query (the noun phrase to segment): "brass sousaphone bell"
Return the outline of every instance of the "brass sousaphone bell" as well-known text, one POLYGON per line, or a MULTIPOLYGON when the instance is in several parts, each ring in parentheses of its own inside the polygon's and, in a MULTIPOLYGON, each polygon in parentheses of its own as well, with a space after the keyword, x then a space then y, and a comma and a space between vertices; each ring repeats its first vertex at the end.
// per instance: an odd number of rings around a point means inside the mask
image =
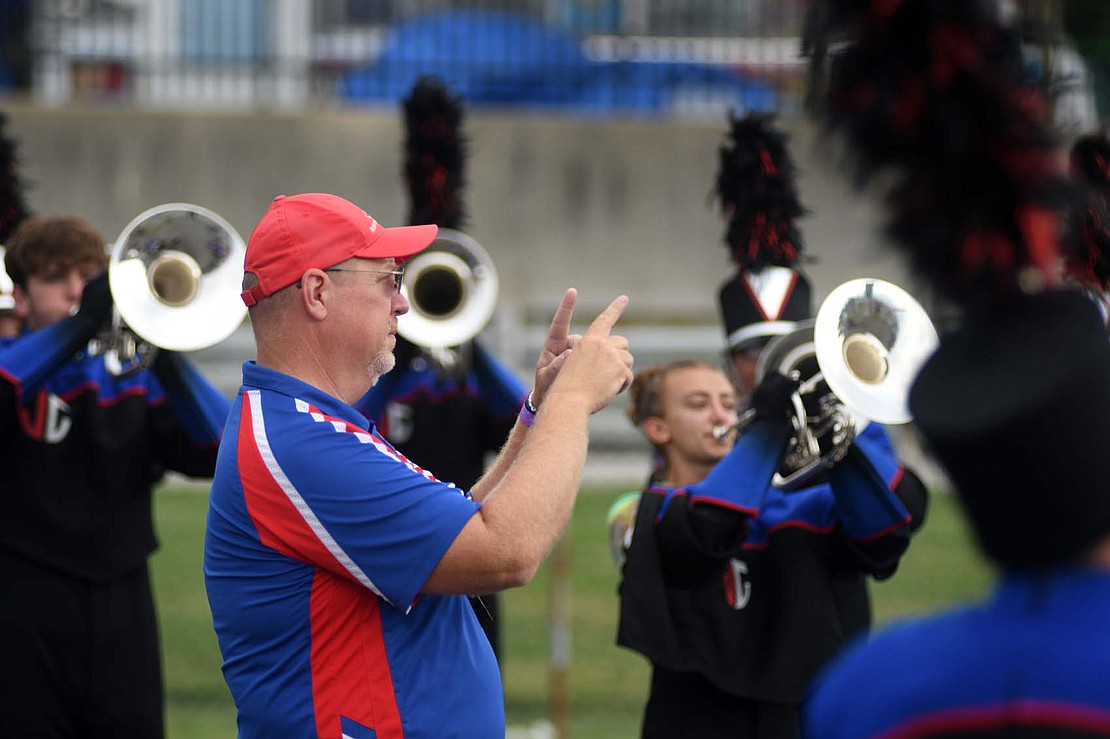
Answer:
MULTIPOLYGON (((797 376, 802 382, 793 397, 793 431, 784 460, 783 472, 776 475, 775 484, 788 491, 802 487, 816 474, 844 457, 855 436, 871 421, 895 426, 913 420, 908 408, 908 391, 922 365, 938 346, 938 335, 924 308, 909 293, 893 283, 873 278, 858 278, 839 285, 822 303, 814 320, 801 323, 797 329, 771 342, 760 355, 756 373, 758 381, 771 372, 797 376)), ((743 427, 753 419, 750 412, 741 417, 738 426, 743 427)), ((732 429, 725 426, 722 437, 732 429)))
POLYGON ((938 335, 924 308, 907 292, 893 283, 871 278, 859 278, 845 283, 834 289, 820 306, 813 328, 816 358, 828 387, 859 418, 886 424, 903 424, 913 420, 908 405, 909 390, 919 371, 938 346, 938 335))
POLYGON ((167 203, 144 211, 126 226, 111 248, 108 273, 114 309, 111 329, 92 341, 91 353, 103 353, 108 370, 115 375, 125 375, 151 365, 159 348, 172 351, 192 351, 210 347, 228 338, 243 321, 247 310, 240 297, 246 243, 225 219, 204 207, 183 203, 167 203))
POLYGON ((432 245, 406 262, 402 292, 410 306, 409 312, 399 317, 397 329, 400 335, 423 349, 440 367, 451 367, 459 360, 453 348, 463 345, 478 335, 492 317, 497 303, 499 287, 498 274, 488 253, 475 239, 457 230, 440 228, 432 245))

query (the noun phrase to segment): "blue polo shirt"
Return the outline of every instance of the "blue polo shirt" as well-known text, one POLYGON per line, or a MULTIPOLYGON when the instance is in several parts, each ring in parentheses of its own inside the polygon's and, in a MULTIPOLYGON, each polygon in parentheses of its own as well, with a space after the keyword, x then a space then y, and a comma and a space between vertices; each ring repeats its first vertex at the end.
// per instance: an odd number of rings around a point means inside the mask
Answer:
POLYGON ((211 493, 205 547, 205 580, 226 679, 236 704, 240 737, 349 737, 353 739, 407 737, 492 737, 505 735, 501 676, 494 655, 466 597, 422 594, 420 589, 479 504, 454 486, 439 481, 395 451, 359 412, 337 399, 287 375, 246 362, 242 386, 225 428, 211 493))

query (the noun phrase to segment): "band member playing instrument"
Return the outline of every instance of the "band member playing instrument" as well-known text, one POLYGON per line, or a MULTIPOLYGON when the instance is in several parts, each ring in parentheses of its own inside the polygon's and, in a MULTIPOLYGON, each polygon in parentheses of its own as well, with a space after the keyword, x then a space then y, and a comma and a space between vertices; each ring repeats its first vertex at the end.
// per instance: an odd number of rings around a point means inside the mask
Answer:
POLYGON ((1102 737, 1110 735, 1110 518, 1110 453, 1110 341, 1093 301, 1061 279, 1062 239, 1070 184, 1048 123, 1045 93, 1024 75, 1021 37, 991 3, 932 0, 863 3, 844 1, 859 13, 859 34, 834 67, 829 101, 835 122, 847 136, 866 173, 897 174, 899 185, 890 198, 891 232, 933 287, 960 308, 961 320, 918 374, 908 397, 919 431, 953 483, 978 545, 999 572, 994 590, 980 601, 890 627, 849 648, 816 682, 805 712, 805 734, 816 739, 879 737, 1102 737))
MULTIPOLYGON (((850 637, 869 629, 872 616, 866 578, 890 578, 927 508, 927 491, 915 475, 899 466, 884 428, 870 423, 843 451, 845 458, 788 488, 776 473, 786 473, 799 383, 816 372, 813 358, 798 365, 806 377, 787 377, 774 370, 756 380, 757 358, 771 340, 789 333, 811 315, 809 282, 792 267, 801 254, 801 235, 794 220, 804 212, 795 194, 792 164, 784 140, 765 115, 743 117, 730 116, 729 142, 721 149, 716 191, 730 220, 725 240, 738 273, 719 290, 733 381, 715 367, 697 362, 681 362, 640 371, 632 385, 629 417, 651 443, 658 464, 644 492, 623 496, 610 512, 611 536, 621 568, 619 644, 644 654, 652 663, 651 690, 643 718, 642 737, 750 737, 782 739, 799 736, 799 706, 810 678, 850 637), (754 419, 736 439, 737 408, 743 405, 754 419)), ((804 395, 809 403, 828 389, 804 395)))
MULTIPOLYGON (((355 406, 376 424, 378 431, 400 452, 441 479, 470 490, 481 475, 488 457, 502 449, 528 391, 513 373, 475 335, 449 347, 430 350, 398 334, 395 351, 396 367, 376 384, 355 406)), ((465 143, 461 137, 462 105, 438 78, 426 77, 419 79, 403 106, 406 121, 405 174, 410 200, 409 225, 434 224, 442 228, 458 229, 463 219, 461 190, 464 183, 465 143)), ((499 660, 500 656, 499 595, 492 593, 473 598, 472 604, 499 660)), ((457 298, 453 291, 458 285, 427 284, 421 286, 421 298, 446 304, 457 298), (425 290, 436 289, 453 293, 426 295, 425 290)))
POLYGON ((219 436, 229 408, 228 401, 180 355, 160 350, 152 369, 118 377, 108 371, 104 357, 86 352, 90 339, 110 324, 113 310, 103 239, 84 219, 46 215, 23 220, 8 241, 4 264, 14 283, 15 310, 26 326, 21 337, 0 343, 0 463, 6 478, 5 512, 0 518, 0 649, 5 667, 0 671, 0 737, 163 737, 163 695, 158 632, 147 560, 157 545, 152 518, 152 487, 168 469, 201 479, 214 473, 219 436))
POLYGON ((623 558, 618 643, 645 655, 652 663, 651 688, 642 723, 642 737, 759 737, 783 739, 798 735, 798 712, 804 689, 814 673, 849 637, 870 627, 870 607, 865 578, 892 576, 926 507, 926 492, 917 478, 899 467, 882 427, 870 423, 851 446, 844 460, 800 490, 786 492, 772 484, 791 433, 792 396, 798 384, 778 373, 767 376, 750 398, 756 417, 733 446, 734 433, 719 436, 714 429, 736 423, 738 400, 734 386, 716 366, 694 361, 682 361, 639 371, 630 390, 629 417, 664 459, 657 481, 641 493, 621 498, 610 515, 623 558))

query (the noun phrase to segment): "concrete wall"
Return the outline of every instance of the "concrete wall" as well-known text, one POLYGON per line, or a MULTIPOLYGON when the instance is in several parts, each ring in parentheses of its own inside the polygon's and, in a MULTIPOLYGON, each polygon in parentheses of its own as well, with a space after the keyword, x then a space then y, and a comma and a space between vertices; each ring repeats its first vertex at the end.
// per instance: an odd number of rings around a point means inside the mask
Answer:
MULTIPOLYGON (((622 291, 633 299, 621 329, 630 335, 639 365, 678 354, 716 357, 723 345, 715 289, 732 271, 721 242, 725 225, 710 199, 725 123, 594 121, 469 114, 465 132, 469 140, 468 232, 488 249, 501 275, 501 306, 486 335, 505 358, 527 377, 546 322, 566 287, 578 287, 584 320, 622 291)), ((19 141, 30 204, 36 213, 77 213, 89 219, 111 241, 142 210, 164 202, 183 201, 210 207, 230 221, 246 239, 274 195, 318 190, 338 193, 361 205, 388 226, 405 223, 407 200, 400 176, 402 131, 398 111, 327 110, 295 115, 184 114, 111 110, 45 109, 10 101, 2 106, 11 118, 9 133, 19 141)), ((816 261, 806 266, 819 300, 833 287, 852 277, 875 276, 893 280, 913 290, 899 257, 880 245, 873 201, 853 189, 826 136, 806 121, 784 121, 800 171, 802 200, 813 212, 803 223, 809 253, 816 261)), ((229 394, 238 384, 238 362, 254 352, 246 329, 224 345, 200 354, 214 362, 208 370, 229 394)), ((615 411, 598 420, 602 428, 630 437, 628 425, 615 411)))
MULTIPOLYGON (((501 275, 504 307, 530 315, 555 305, 565 286, 576 285, 586 303, 602 304, 619 291, 631 294, 630 315, 716 318, 714 291, 730 268, 721 240, 725 225, 709 201, 724 124, 586 121, 470 115, 465 127, 469 142, 468 231, 491 252, 501 275)), ((404 223, 407 204, 400 176, 402 131, 395 111, 322 111, 298 116, 148 113, 107 110, 55 110, 8 103, 9 129, 20 145, 33 210, 83 214, 111 240, 139 211, 166 201, 194 202, 221 213, 246 237, 275 194, 315 190, 334 191, 360 204, 389 226, 404 223)), ((853 191, 821 134, 805 122, 787 121, 799 165, 803 200, 814 212, 804 223, 809 252, 821 261, 808 267, 819 297, 844 279, 870 273, 903 281, 900 259, 878 248, 871 203, 853 191)))

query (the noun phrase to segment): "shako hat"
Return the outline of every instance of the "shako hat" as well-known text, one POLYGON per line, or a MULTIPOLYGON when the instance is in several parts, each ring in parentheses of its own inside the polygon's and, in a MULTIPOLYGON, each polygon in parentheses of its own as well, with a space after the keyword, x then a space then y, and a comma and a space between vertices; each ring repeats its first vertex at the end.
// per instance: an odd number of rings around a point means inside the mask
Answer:
POLYGON ((1105 445, 1110 436, 1110 343, 1095 304, 1077 290, 1050 290, 1009 303, 1006 309, 970 317, 965 325, 943 338, 938 350, 922 369, 910 393, 910 407, 919 431, 954 483, 982 550, 991 558, 1007 568, 1043 567, 1072 560, 1110 533, 1110 458, 1105 445))
POLYGON ((801 272, 785 267, 767 266, 758 271, 746 270, 737 273, 720 287, 718 297, 721 314, 725 329, 728 351, 734 352, 758 345, 769 339, 789 333, 795 329, 797 322, 812 318, 811 284, 801 272))

